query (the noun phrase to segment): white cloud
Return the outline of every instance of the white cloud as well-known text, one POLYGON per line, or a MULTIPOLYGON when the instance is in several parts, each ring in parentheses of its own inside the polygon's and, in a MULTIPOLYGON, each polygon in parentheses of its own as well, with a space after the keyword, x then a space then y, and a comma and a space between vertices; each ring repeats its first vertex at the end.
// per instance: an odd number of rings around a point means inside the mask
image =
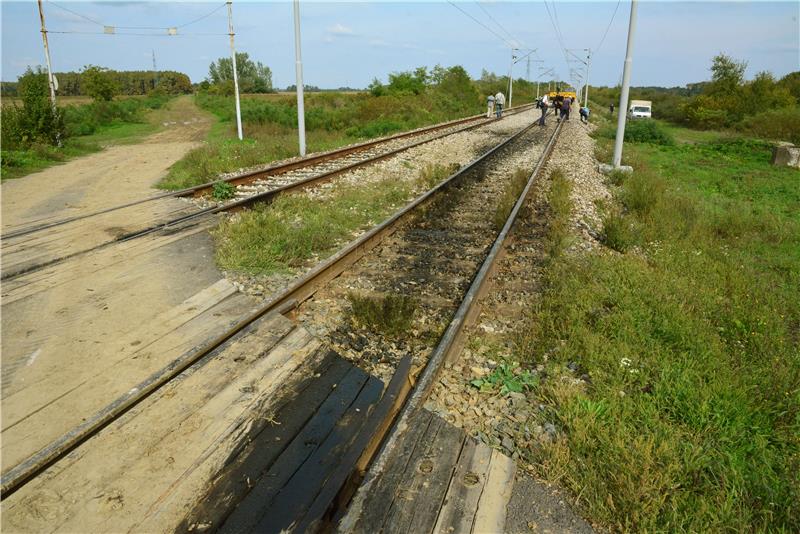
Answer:
POLYGON ((346 35, 350 36, 355 35, 352 29, 343 25, 337 22, 334 26, 328 28, 328 32, 335 35, 346 35))

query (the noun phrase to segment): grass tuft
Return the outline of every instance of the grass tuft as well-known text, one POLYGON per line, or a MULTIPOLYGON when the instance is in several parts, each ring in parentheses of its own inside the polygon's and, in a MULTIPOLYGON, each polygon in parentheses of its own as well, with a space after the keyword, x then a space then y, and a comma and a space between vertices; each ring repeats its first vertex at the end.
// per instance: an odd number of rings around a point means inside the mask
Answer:
POLYGON ((571 195, 572 183, 566 177, 561 169, 555 169, 550 176, 551 183, 548 195, 548 204, 550 211, 546 241, 549 258, 554 259, 560 257, 569 244, 570 238, 570 219, 572 207, 571 195))
POLYGON ((520 195, 524 189, 531 174, 524 169, 518 167, 514 172, 496 206, 493 218, 494 227, 499 232, 505 224, 510 214, 520 195))
POLYGON ((411 325, 418 303, 412 298, 404 295, 390 294, 379 296, 362 296, 350 292, 347 297, 351 305, 351 319, 356 325, 376 330, 393 337, 398 337, 406 333, 411 325))
POLYGON ((430 189, 437 185, 451 175, 459 170, 460 166, 457 164, 446 165, 436 164, 427 164, 420 170, 419 177, 419 183, 426 189, 430 189))

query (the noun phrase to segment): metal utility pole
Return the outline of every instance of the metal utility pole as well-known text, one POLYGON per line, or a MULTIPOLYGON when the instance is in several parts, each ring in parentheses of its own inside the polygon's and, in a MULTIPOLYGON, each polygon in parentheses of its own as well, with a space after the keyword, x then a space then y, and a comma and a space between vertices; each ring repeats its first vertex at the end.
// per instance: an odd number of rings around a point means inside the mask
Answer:
POLYGON ((615 169, 621 165, 623 143, 628 104, 629 89, 632 63, 633 40, 635 31, 638 0, 631 0, 631 7, 625 60, 624 64, 622 85, 618 113, 618 120, 612 164, 615 169))
POLYGON ((508 108, 511 108, 512 104, 513 84, 513 67, 516 57, 514 53, 517 49, 512 47, 511 52, 511 58, 509 74, 508 104, 508 108))
POLYGON ((235 101, 238 137, 240 141, 243 139, 241 116, 240 101, 237 68, 236 55, 234 41, 234 34, 232 18, 232 0, 227 1, 228 14, 229 32, 231 52, 232 62, 235 93, 235 101))
POLYGON ((41 31, 43 40, 46 62, 50 94, 51 105, 55 113, 56 110, 56 93, 55 95, 56 87, 54 77, 52 72, 50 55, 44 14, 43 11, 42 0, 38 0, 38 7, 41 24, 41 31))
POLYGON ((296 64, 296 80, 297 102, 299 142, 299 150, 301 158, 306 155, 305 123, 304 118, 304 94, 301 51, 300 18, 299 5, 299 0, 294 0, 294 16, 295 38, 296 64))

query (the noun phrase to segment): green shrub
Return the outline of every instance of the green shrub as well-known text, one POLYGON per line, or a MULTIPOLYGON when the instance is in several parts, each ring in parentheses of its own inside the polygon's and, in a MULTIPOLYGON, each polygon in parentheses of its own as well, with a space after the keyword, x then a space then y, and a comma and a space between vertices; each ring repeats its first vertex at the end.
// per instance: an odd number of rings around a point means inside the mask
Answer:
POLYGON ((218 181, 213 184, 212 190, 212 197, 216 200, 226 200, 234 197, 236 190, 235 186, 227 182, 223 181, 218 181))
POLYGON ((44 143, 55 145, 64 137, 64 119, 60 110, 53 108, 49 99, 49 85, 46 73, 40 67, 35 71, 29 68, 19 79, 18 86, 18 93, 22 100, 22 107, 7 107, 2 110, 2 140, 4 149, 14 149, 26 147, 33 143, 44 143))
POLYGON ((736 130, 761 138, 778 140, 791 142, 795 144, 800 144, 800 107, 794 106, 781 109, 776 109, 763 112, 746 118, 734 126, 736 130))
POLYGON ((625 129, 624 140, 627 142, 647 143, 661 145, 674 145, 674 138, 656 121, 652 120, 629 120, 626 125, 625 129))

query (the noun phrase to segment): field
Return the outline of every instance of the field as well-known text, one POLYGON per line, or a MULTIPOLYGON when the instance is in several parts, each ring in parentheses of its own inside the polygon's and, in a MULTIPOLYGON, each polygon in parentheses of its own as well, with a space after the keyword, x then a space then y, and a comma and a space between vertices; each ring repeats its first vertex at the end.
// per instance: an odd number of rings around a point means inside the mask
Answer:
MULTIPOLYGON (((57 105, 60 107, 64 107, 68 106, 90 104, 93 100, 91 97, 83 95, 81 96, 57 96, 57 105)), ((14 97, 3 97, 0 100, 0 105, 5 106, 22 105, 21 99, 14 97)), ((124 98, 141 99, 148 98, 143 95, 133 95, 124 97, 124 98)))
MULTIPOLYGON (((529 453, 541 476, 571 489, 587 518, 618 531, 780 532, 800 531, 800 276, 800 193, 797 170, 770 166, 771 144, 744 137, 670 127, 661 143, 626 143, 626 161, 636 169, 632 176, 614 175, 609 180, 616 200, 605 208, 604 237, 607 253, 554 258, 547 271, 541 300, 530 312, 529 325, 517 338, 517 358, 545 366, 549 376, 562 376, 568 363, 589 379, 583 386, 572 381, 544 380, 536 395, 555 414, 561 437, 529 453)), ((612 146, 600 127, 597 137, 601 159, 607 160, 612 146)))

